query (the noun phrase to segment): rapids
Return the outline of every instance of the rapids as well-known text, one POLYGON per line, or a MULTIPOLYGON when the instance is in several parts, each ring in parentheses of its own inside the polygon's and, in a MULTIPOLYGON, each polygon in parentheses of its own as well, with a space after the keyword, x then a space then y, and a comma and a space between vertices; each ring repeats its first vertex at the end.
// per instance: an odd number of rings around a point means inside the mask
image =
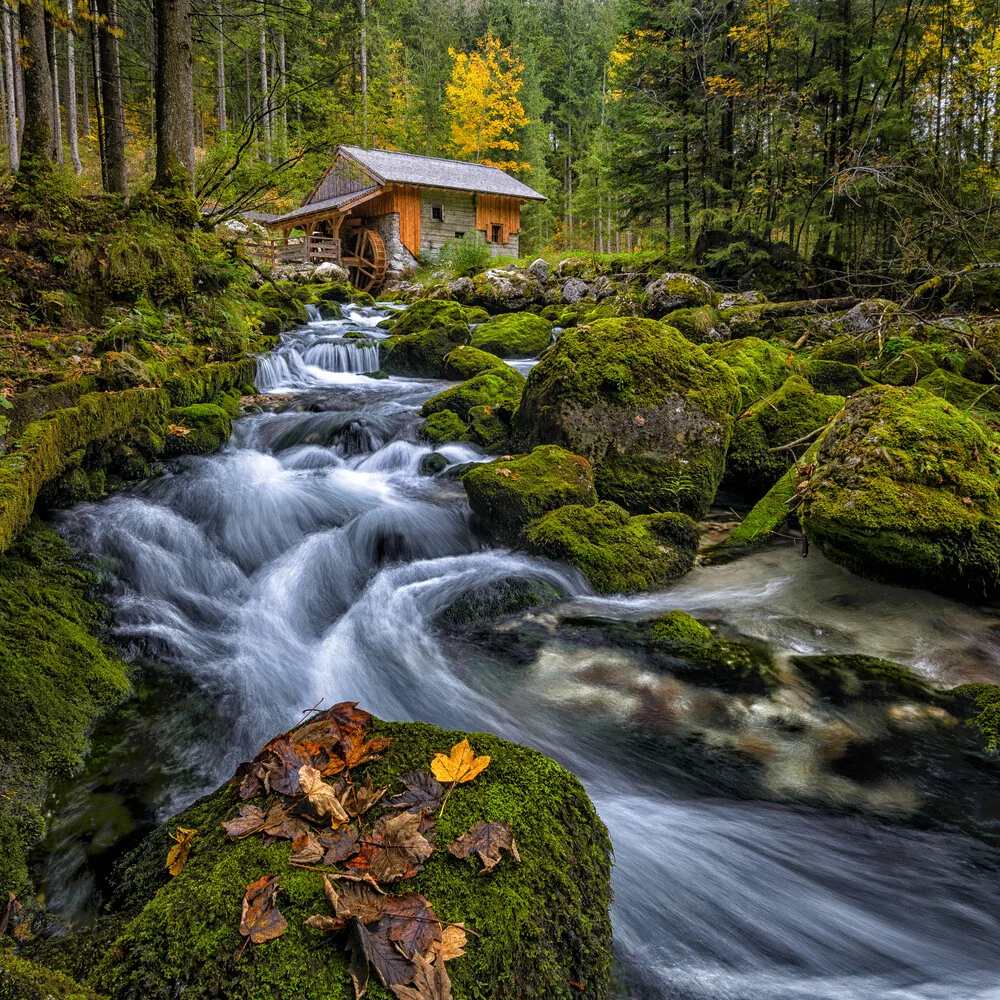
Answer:
MULTIPOLYGON (((495 580, 541 578, 566 599, 605 616, 643 617, 676 607, 718 618, 785 651, 864 651, 909 663, 942 682, 1000 678, 995 620, 983 612, 926 594, 865 584, 814 556, 802 561, 793 548, 774 548, 730 565, 700 568, 664 591, 627 598, 596 598, 575 570, 480 545, 471 532, 462 486, 450 478, 420 476, 421 460, 433 449, 417 438, 419 404, 447 384, 410 378, 372 379, 385 309, 352 308, 344 321, 315 321, 289 335, 259 365, 259 389, 283 398, 274 408, 238 420, 232 441, 216 456, 180 460, 163 476, 97 504, 82 504, 60 517, 62 533, 101 570, 123 645, 188 686, 174 704, 154 697, 150 720, 133 720, 118 756, 134 770, 131 794, 159 819, 229 776, 237 763, 319 701, 354 700, 387 719, 420 719, 467 730, 487 729, 552 754, 581 776, 612 834, 616 858, 614 920, 622 996, 695 1000, 983 1000, 1000 997, 1000 881, 984 847, 973 839, 769 804, 729 801, 649 755, 623 697, 587 685, 586 668, 555 642, 532 667, 507 666, 440 635, 433 620, 462 593, 495 580)), ((66 818, 90 807, 78 797, 63 802, 62 840, 45 872, 51 903, 69 915, 87 904, 86 858, 66 818)), ((470 445, 438 448, 451 465, 487 458, 470 445)))

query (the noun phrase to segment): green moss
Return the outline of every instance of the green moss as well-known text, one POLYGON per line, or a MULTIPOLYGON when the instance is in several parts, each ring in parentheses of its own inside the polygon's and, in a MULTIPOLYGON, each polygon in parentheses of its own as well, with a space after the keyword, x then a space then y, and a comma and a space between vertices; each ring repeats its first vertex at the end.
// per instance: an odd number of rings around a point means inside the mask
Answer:
MULTIPOLYGON (((462 921, 475 932, 464 956, 448 964, 455 996, 477 1000, 533 1000, 538 997, 608 997, 611 973, 609 840, 579 781, 550 759, 487 734, 470 734, 474 751, 491 756, 491 764, 476 780, 455 790, 437 827, 436 850, 417 877, 399 885, 400 890, 421 892, 445 921, 462 921), (477 821, 495 819, 510 822, 520 850, 521 864, 504 859, 490 876, 477 875, 478 862, 452 858, 444 847, 477 821), (569 981, 587 984, 582 994, 569 981)), ((307 915, 330 912, 319 873, 287 868, 288 842, 264 848, 260 836, 229 843, 219 824, 238 810, 227 786, 174 819, 143 846, 125 877, 135 896, 141 886, 144 904, 93 973, 92 984, 120 1000, 171 1000, 182 993, 185 999, 271 1000, 277 996, 307 1000, 348 1000, 353 994, 341 940, 303 926, 307 915), (280 872, 282 876, 278 905, 290 925, 282 937, 262 945, 249 947, 237 964, 243 941, 238 932, 242 896, 250 880, 280 872), (167 881, 162 868, 171 829, 178 825, 199 829, 182 874, 167 881)), ((377 723, 375 731, 394 740, 382 759, 368 768, 376 784, 390 784, 390 795, 402 789, 397 775, 411 769, 426 769, 435 752, 445 751, 466 735, 416 723, 377 723)), ((392 998, 373 978, 368 991, 373 1000, 392 998)))
POLYGON ((102 616, 101 607, 86 597, 93 578, 77 565, 62 539, 35 520, 15 546, 0 558, 0 688, 4 698, 0 714, 0 822, 0 893, 24 891, 27 881, 24 855, 45 830, 40 810, 49 778, 68 775, 80 768, 87 745, 87 733, 96 716, 126 695, 129 688, 126 666, 93 636, 102 616))
POLYGON ((426 418, 420 429, 420 433, 423 438, 434 443, 441 444, 449 442, 466 440, 468 428, 465 422, 450 410, 442 410, 431 414, 426 418))
POLYGON ((721 479, 734 415, 739 412, 741 392, 733 371, 670 328, 645 319, 605 320, 584 328, 565 331, 530 374, 512 427, 515 446, 524 451, 542 443, 556 444, 588 459, 594 467, 599 495, 636 511, 678 509, 700 517, 709 507, 721 479))
POLYGON ((449 353, 445 360, 445 377, 464 380, 487 371, 496 371, 511 370, 504 360, 494 354, 468 346, 459 346, 449 353))
POLYGON ((862 389, 875 384, 857 366, 837 361, 809 359, 802 364, 802 371, 806 378, 816 391, 829 395, 849 396, 862 389))
POLYGON ((592 469, 586 460, 555 446, 539 446, 527 455, 503 459, 475 467, 462 477, 473 513, 483 528, 501 543, 515 544, 526 524, 546 513, 569 504, 592 506, 596 501, 592 469))
POLYGON ((490 320, 490 315, 487 310, 479 306, 465 306, 464 310, 467 322, 471 325, 485 323, 490 320))
POLYGON ((933 689, 924 679, 908 668, 892 662, 870 656, 850 654, 822 656, 795 656, 790 663, 817 691, 820 696, 838 704, 859 701, 866 703, 902 700, 925 700, 934 696, 933 689))
POLYGON ((221 406, 210 403, 202 403, 170 410, 167 418, 170 423, 187 429, 191 432, 186 435, 171 434, 167 439, 167 450, 169 454, 206 454, 216 451, 232 434, 232 415, 221 406))
POLYGON ((494 454, 507 451, 509 443, 509 412, 501 408, 485 406, 472 406, 468 412, 469 439, 489 453, 494 454))
POLYGON ((614 503, 602 501, 593 506, 568 505, 546 514, 526 527, 524 534, 527 549, 539 555, 569 562, 578 567, 600 593, 621 593, 643 590, 682 575, 691 568, 698 546, 698 531, 693 522, 683 514, 658 514, 630 517, 628 513, 614 503))
POLYGON ((754 405, 736 421, 728 453, 724 485, 746 496, 757 499, 785 474, 797 456, 803 455, 809 444, 804 442, 793 449, 772 450, 799 440, 825 425, 844 405, 844 397, 828 396, 818 393, 800 375, 792 375, 774 392, 754 405))
POLYGON ((706 345, 705 350, 711 356, 726 363, 735 374, 742 392, 742 410, 746 409, 778 388, 793 371, 787 357, 788 352, 755 337, 745 337, 741 339, 706 345))
POLYGON ((942 368, 938 368, 931 374, 919 380, 918 387, 947 400, 963 411, 969 411, 974 409, 995 412, 1000 411, 1000 385, 985 386, 949 372, 942 368))
POLYGON ((720 639, 696 619, 682 611, 675 610, 655 620, 649 630, 650 644, 653 650, 670 657, 669 668, 672 673, 700 684, 706 684, 737 692, 762 692, 771 688, 778 682, 778 673, 768 652, 757 644, 720 639))
POLYGON ((1000 497, 997 486, 1000 473, 1000 438, 974 418, 925 390, 876 387, 854 395, 831 426, 816 456, 816 467, 802 501, 801 520, 809 535, 829 558, 858 574, 906 586, 917 586, 974 599, 996 595, 1000 584, 1000 497))
POLYGON ((548 347, 551 337, 552 322, 530 312, 500 314, 477 327, 471 337, 471 346, 504 358, 525 358, 536 357, 548 347))
POLYGON ((102 387, 113 391, 126 389, 144 385, 148 386, 154 383, 147 366, 132 352, 117 352, 111 351, 102 356, 99 379, 102 387))
POLYGON ((0 1000, 103 1000, 102 996, 72 980, 62 973, 49 970, 12 954, 7 948, 0 947, 0 1000))
POLYGON ((420 299, 396 316, 392 329, 394 335, 401 337, 424 332, 437 328, 448 328, 455 324, 469 325, 463 306, 453 301, 425 299, 420 299))
POLYGON ((993 753, 1000 753, 1000 685, 981 683, 968 683, 952 689, 950 694, 960 699, 971 703, 972 709, 967 724, 978 730, 985 741, 985 749, 993 753))
POLYGON ((425 331, 402 336, 394 335, 384 342, 383 348, 384 354, 382 366, 388 374, 430 378, 445 378, 446 365, 445 359, 457 346, 467 344, 469 339, 469 328, 464 318, 459 322, 437 322, 425 331))
POLYGON ((893 338, 898 342, 894 345, 893 340, 886 342, 886 355, 880 364, 876 366, 872 373, 873 380, 881 383, 899 386, 912 386, 924 377, 931 374, 939 365, 933 352, 927 348, 917 345, 909 338, 893 338))
POLYGON ((834 361, 854 366, 859 366, 874 359, 877 353, 877 346, 874 341, 846 335, 842 335, 820 344, 811 352, 810 357, 815 360, 821 360, 834 361))
POLYGON ((711 306, 677 309, 667 314, 663 319, 664 323, 675 328, 692 342, 701 344, 720 339, 720 332, 727 329, 718 310, 711 306))
POLYGON ((439 393, 423 404, 421 414, 425 417, 445 409, 451 410, 464 420, 468 419, 469 412, 472 407, 485 407, 501 409, 512 415, 520 400, 526 379, 518 372, 506 365, 502 368, 491 368, 439 393))

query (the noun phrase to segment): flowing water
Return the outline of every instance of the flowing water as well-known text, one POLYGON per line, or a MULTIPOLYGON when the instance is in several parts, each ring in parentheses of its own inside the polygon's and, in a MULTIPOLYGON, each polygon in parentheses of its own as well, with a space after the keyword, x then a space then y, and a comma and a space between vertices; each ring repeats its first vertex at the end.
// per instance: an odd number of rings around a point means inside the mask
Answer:
MULTIPOLYGON (((472 536, 463 488, 452 478, 419 474, 430 447, 417 439, 419 404, 446 384, 402 378, 374 379, 382 309, 356 309, 343 321, 309 323, 260 361, 259 388, 282 397, 275 409, 240 419, 230 444, 216 456, 178 461, 166 475, 101 503, 80 505, 61 519, 65 535, 104 570, 122 641, 155 662, 175 687, 148 697, 154 722, 134 717, 117 733, 118 775, 159 818, 230 775, 235 765, 318 701, 354 700, 386 719, 421 719, 456 728, 491 730, 554 755, 581 777, 612 834, 616 858, 613 918, 625 996, 712 1000, 942 1000, 1000 998, 1000 881, 982 845, 971 839, 777 805, 731 800, 651 753, 629 718, 628 696, 589 684, 587 663, 555 640, 529 668, 501 663, 467 643, 443 638, 433 621, 462 594, 495 581, 538 579, 584 610, 627 620, 677 607, 719 619, 784 651, 867 651, 911 664, 942 682, 1000 677, 995 620, 983 612, 928 595, 865 584, 816 557, 802 561, 792 548, 771 549, 731 565, 700 568, 664 591, 627 598, 596 598, 574 570, 483 546, 472 536)), ((93 806, 70 795, 61 807, 63 842, 46 874, 52 903, 70 914, 84 904, 86 858, 69 818, 93 806)), ((451 465, 486 458, 470 445, 438 448, 451 465)))

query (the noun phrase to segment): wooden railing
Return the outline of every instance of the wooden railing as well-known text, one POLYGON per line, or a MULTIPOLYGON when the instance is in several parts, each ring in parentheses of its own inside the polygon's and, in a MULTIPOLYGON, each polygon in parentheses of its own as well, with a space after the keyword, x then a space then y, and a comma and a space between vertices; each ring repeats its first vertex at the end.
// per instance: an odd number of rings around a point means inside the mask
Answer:
POLYGON ((285 238, 281 237, 273 239, 261 238, 250 238, 246 240, 247 249, 260 261, 273 267, 281 264, 305 262, 341 261, 341 247, 339 238, 311 235, 285 238))

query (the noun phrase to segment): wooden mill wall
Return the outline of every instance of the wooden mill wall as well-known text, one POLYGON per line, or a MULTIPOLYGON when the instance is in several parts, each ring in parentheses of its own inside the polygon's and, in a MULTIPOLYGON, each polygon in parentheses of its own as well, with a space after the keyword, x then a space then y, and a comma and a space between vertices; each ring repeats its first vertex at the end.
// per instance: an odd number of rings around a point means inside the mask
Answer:
POLYGON ((492 242, 492 225, 499 224, 502 228, 502 238, 500 242, 506 244, 511 242, 511 237, 517 235, 520 229, 520 203, 517 199, 506 196, 479 194, 476 200, 476 228, 485 233, 488 242, 492 242))
POLYGON ((374 198, 356 207, 350 214, 363 218, 398 213, 400 218, 399 225, 401 243, 415 256, 419 256, 421 243, 421 199, 420 188, 415 186, 393 185, 374 198))

